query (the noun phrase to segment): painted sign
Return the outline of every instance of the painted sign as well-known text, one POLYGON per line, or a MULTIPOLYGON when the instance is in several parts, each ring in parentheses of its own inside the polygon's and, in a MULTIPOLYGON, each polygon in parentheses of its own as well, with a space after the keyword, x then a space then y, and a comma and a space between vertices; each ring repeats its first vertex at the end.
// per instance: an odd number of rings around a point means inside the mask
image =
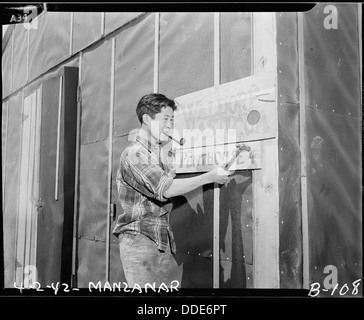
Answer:
POLYGON ((275 75, 264 75, 260 76, 253 76, 234 81, 214 87, 209 88, 179 97, 175 98, 179 108, 175 112, 175 120, 173 136, 179 141, 183 136, 186 142, 182 147, 176 144, 172 148, 188 148, 239 142, 243 142, 274 138, 276 133, 276 98, 275 75))
POLYGON ((251 148, 250 152, 246 151, 242 152, 236 160, 231 169, 236 170, 261 168, 260 160, 261 148, 260 140, 274 138, 276 134, 276 96, 275 75, 260 75, 245 78, 175 98, 178 108, 175 112, 175 120, 172 149, 175 150, 175 164, 177 173, 188 172, 198 172, 207 171, 230 160, 229 157, 233 154, 237 143, 243 142, 251 148), (176 143, 183 138, 184 145, 176 143))
POLYGON ((176 170, 176 173, 182 173, 205 172, 209 171, 219 165, 223 165, 228 164, 232 158, 233 160, 228 169, 232 171, 250 169, 261 169, 261 143, 260 141, 245 143, 248 150, 244 150, 235 158, 234 156, 236 152, 236 144, 228 144, 186 149, 177 149, 175 153, 174 162, 174 166, 176 170))

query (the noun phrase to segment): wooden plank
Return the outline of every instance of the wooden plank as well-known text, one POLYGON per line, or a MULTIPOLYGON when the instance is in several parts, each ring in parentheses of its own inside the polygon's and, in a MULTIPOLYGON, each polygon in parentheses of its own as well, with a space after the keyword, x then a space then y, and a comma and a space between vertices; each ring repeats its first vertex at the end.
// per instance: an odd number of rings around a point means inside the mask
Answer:
POLYGON ((276 75, 277 62, 276 37, 275 13, 274 12, 270 13, 253 13, 253 38, 254 45, 253 49, 254 55, 253 54, 254 64, 254 75, 267 75, 271 74, 276 75))
POLYGON ((18 285, 24 278, 25 256, 25 247, 26 225, 26 220, 28 189, 27 191, 28 183, 28 164, 29 154, 30 132, 30 96, 23 99, 22 120, 21 151, 20 164, 19 187, 19 205, 17 221, 16 254, 16 281, 18 285))
MULTIPOLYGON (((262 169, 253 171, 253 195, 254 199, 253 212, 254 225, 253 232, 253 244, 254 248, 253 261, 253 265, 254 271, 253 275, 254 283, 254 288, 279 288, 279 201, 278 178, 279 171, 278 162, 278 121, 276 115, 273 120, 272 128, 276 131, 273 133, 274 139, 264 140, 262 144, 261 161, 262 169)), ((275 89, 277 81, 276 68, 277 64, 276 43, 275 13, 253 13, 254 61, 254 75, 270 75, 275 89)), ((277 91, 271 93, 274 101, 271 106, 277 111, 277 91)))
POLYGON ((13 58, 14 56, 14 46, 15 30, 15 26, 12 30, 11 41, 11 59, 11 71, 10 88, 10 92, 13 92, 14 74, 13 72, 14 68, 13 58))
MULTIPOLYGON (((31 230, 32 228, 31 249, 30 264, 36 266, 37 252, 37 240, 38 232, 37 234, 38 222, 38 209, 37 207, 40 201, 39 197, 40 175, 39 169, 40 167, 40 158, 41 120, 41 112, 42 90, 42 85, 36 92, 36 115, 35 138, 35 150, 34 169, 33 194, 35 201, 33 205, 32 222, 31 230)), ((36 272, 33 278, 37 282, 38 277, 36 272)))
MULTIPOLYGON (((22 282, 22 266, 21 266, 19 261, 18 260, 18 246, 19 248, 18 242, 19 232, 20 224, 19 226, 20 206, 20 196, 21 170, 22 160, 21 156, 22 152, 21 145, 22 147, 22 140, 23 132, 24 128, 23 121, 21 121, 20 128, 20 139, 19 143, 20 147, 18 164, 19 168, 18 181, 18 187, 17 200, 16 198, 17 205, 15 235, 15 259, 14 268, 15 282, 19 287, 21 280, 22 282)), ((22 101, 21 112, 21 116, 23 116, 24 104, 24 90, 22 90, 22 96, 21 103, 22 101)))
POLYGON ((159 87, 159 39, 160 19, 160 15, 157 11, 157 13, 155 13, 155 29, 154 48, 154 73, 153 88, 154 93, 158 93, 159 87))
POLYGON ((305 65, 304 55, 303 13, 298 13, 298 40, 299 74, 299 90, 300 98, 299 96, 300 106, 300 140, 301 162, 301 187, 302 209, 302 240, 303 262, 303 288, 309 289, 309 254, 308 211, 307 186, 307 165, 306 160, 307 154, 306 147, 307 143, 306 118, 305 86, 305 72, 304 63, 305 65))
POLYGON ((220 84, 220 56, 220 14, 216 12, 214 14, 214 85, 217 86, 220 84))
MULTIPOLYGON (((36 102, 36 92, 33 92, 29 97, 30 102, 29 109, 30 107, 29 118, 30 123, 29 136, 29 147, 28 170, 27 193, 26 207, 25 226, 26 230, 25 235, 25 260, 24 265, 26 266, 30 265, 31 248, 32 224, 32 215, 34 199, 33 198, 33 189, 34 169, 35 147, 35 130, 36 122, 35 124, 36 116, 35 118, 36 102)), ((32 284, 28 281, 33 277, 27 277, 27 281, 25 281, 25 286, 29 286, 32 284)))
POLYGON ((360 3, 358 3, 358 30, 359 38, 358 36, 359 42, 359 51, 360 71, 360 88, 362 88, 362 4, 360 3))
MULTIPOLYGON (((222 165, 228 162, 232 157, 236 150, 236 143, 229 144, 187 149, 176 149, 174 160, 174 165, 176 169, 176 173, 185 173, 206 172, 211 170, 218 165, 222 165)), ((247 143, 245 145, 250 148, 250 151, 244 150, 239 155, 231 166, 229 170, 245 170, 260 169, 262 168, 261 161, 261 142, 259 141, 247 143)))
MULTIPOLYGON (((361 91, 363 87, 362 84, 362 72, 363 68, 362 59, 362 4, 360 3, 358 3, 358 30, 359 38, 358 36, 359 42, 359 67, 360 65, 359 72, 359 80, 360 78, 359 84, 360 88, 359 90, 361 91)), ((360 99, 362 106, 362 95, 360 99)))
POLYGON ((113 158, 113 141, 114 119, 114 105, 115 93, 114 95, 115 81, 115 38, 116 37, 112 38, 111 53, 111 85, 110 96, 109 133, 109 144, 108 167, 108 190, 107 213, 107 221, 106 244, 106 264, 105 281, 109 282, 110 274, 110 244, 111 222, 111 210, 112 188, 112 172, 113 166, 112 162, 113 158))
POLYGON ((179 107, 175 114, 175 125, 173 137, 179 141, 183 137, 186 141, 182 147, 173 141, 172 148, 175 149, 197 147, 238 142, 243 142, 274 138, 276 134, 276 119, 275 74, 271 74, 256 75, 212 87, 175 98, 179 107))
POLYGON ((29 62, 30 50, 30 28, 26 28, 28 29, 25 31, 27 34, 27 49, 26 66, 26 83, 29 82, 29 74, 30 74, 29 70, 30 66, 29 62))
MULTIPOLYGON (((214 186, 214 196, 213 219, 213 288, 219 288, 220 282, 220 224, 220 189, 219 185, 215 183, 214 186)), ((214 13, 214 85, 217 86, 220 84, 220 13, 214 13)))
POLYGON ((73 41, 74 25, 74 12, 71 12, 70 21, 70 30, 69 47, 69 56, 72 56, 73 52, 73 41))
POLYGON ((220 225, 219 221, 220 215, 219 208, 220 210, 220 188, 216 183, 214 186, 214 196, 213 219, 213 288, 219 288, 219 284, 220 280, 219 276, 220 268, 220 238, 219 234, 220 230, 220 225))
POLYGON ((71 286, 72 288, 77 287, 77 261, 78 239, 78 218, 79 184, 80 158, 80 145, 81 123, 81 110, 82 106, 81 95, 81 88, 80 84, 82 83, 82 58, 83 54, 82 51, 79 54, 78 78, 77 97, 77 108, 76 131, 76 141, 75 164, 75 170, 74 205, 73 230, 72 253, 72 273, 71 286))
POLYGON ((102 12, 101 15, 101 31, 100 38, 103 38, 105 35, 105 12, 102 12))
POLYGON ((58 114, 57 135, 57 140, 56 159, 56 163, 55 184, 55 200, 58 201, 59 189, 59 169, 60 155, 60 151, 61 143, 60 145, 61 133, 61 124, 62 104, 63 83, 63 76, 60 76, 59 89, 59 95, 58 114))
POLYGON ((2 182, 3 190, 2 196, 3 194, 3 212, 5 212, 5 191, 7 175, 6 173, 7 153, 8 133, 9 114, 10 104, 10 100, 7 100, 5 103, 6 112, 5 121, 5 128, 4 147, 4 154, 2 155, 3 167, 3 177, 2 182))

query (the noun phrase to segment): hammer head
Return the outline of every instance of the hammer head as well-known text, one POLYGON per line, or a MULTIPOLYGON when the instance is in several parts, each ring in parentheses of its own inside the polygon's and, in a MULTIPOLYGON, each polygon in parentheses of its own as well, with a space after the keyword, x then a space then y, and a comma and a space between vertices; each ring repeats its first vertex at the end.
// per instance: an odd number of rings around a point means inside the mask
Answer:
POLYGON ((243 151, 245 150, 249 152, 251 149, 252 148, 244 144, 236 144, 236 147, 240 150, 238 151, 243 151))

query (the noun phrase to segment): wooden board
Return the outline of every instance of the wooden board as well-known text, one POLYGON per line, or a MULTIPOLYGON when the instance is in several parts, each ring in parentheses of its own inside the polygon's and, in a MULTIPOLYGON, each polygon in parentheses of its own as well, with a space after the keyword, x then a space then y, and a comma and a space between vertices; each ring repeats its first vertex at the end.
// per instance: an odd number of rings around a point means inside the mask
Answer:
POLYGON ((276 106, 275 99, 276 95, 275 80, 271 74, 264 74, 257 76, 253 76, 241 79, 195 92, 180 97, 174 98, 178 105, 178 110, 175 111, 175 124, 173 132, 173 137, 179 140, 183 137, 186 141, 182 147, 173 141, 172 149, 186 149, 198 147, 240 142, 253 141, 265 139, 274 138, 276 133, 276 106))
MULTIPOLYGON (((174 165, 177 173, 208 172, 218 165, 222 165, 228 162, 234 156, 236 149, 236 144, 225 144, 227 145, 222 145, 185 149, 177 149, 174 158, 174 165)), ((250 151, 243 150, 229 168, 229 170, 261 169, 261 142, 259 141, 254 142, 246 143, 245 145, 251 148, 250 151)))
MULTIPOLYGON (((278 135, 273 139, 262 141, 262 170, 253 170, 253 189, 254 201, 253 217, 254 221, 253 236, 254 249, 253 258, 253 274, 254 288, 279 288, 280 284, 279 275, 279 182, 278 151, 278 135)), ((276 22, 275 13, 255 13, 253 17, 254 42, 254 75, 265 75, 272 74, 274 78, 282 70, 277 70, 276 27, 276 22)), ((278 103, 276 103, 274 108, 278 108, 278 103)), ((276 127, 278 133, 278 119, 276 127)))

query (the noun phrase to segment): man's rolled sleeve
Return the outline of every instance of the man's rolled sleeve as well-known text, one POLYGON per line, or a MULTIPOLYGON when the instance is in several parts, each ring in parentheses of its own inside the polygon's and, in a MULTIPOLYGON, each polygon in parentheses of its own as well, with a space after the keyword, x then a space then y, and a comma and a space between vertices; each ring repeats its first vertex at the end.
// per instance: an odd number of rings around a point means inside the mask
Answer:
POLYGON ((158 190, 158 200, 163 201, 167 201, 168 199, 164 197, 164 193, 171 185, 173 181, 173 177, 171 177, 166 174, 161 178, 161 181, 160 185, 157 190, 158 190))

